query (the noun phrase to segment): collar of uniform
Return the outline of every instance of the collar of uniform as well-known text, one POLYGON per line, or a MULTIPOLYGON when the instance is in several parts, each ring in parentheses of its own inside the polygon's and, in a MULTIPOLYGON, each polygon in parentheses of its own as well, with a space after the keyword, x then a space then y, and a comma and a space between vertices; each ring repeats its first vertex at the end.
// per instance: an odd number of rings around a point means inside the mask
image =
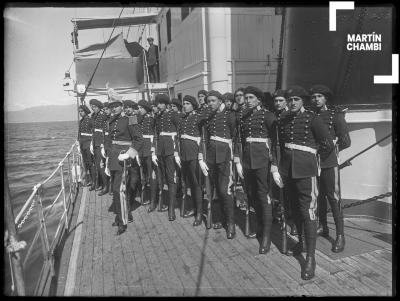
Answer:
POLYGON ((299 112, 304 113, 305 111, 305 110, 304 106, 302 106, 299 111, 299 112))
POLYGON ((223 103, 222 102, 220 106, 217 110, 217 112, 223 112, 225 108, 225 104, 223 103))
POLYGON ((327 111, 328 109, 326 105, 326 103, 322 108, 321 106, 321 111, 327 111))

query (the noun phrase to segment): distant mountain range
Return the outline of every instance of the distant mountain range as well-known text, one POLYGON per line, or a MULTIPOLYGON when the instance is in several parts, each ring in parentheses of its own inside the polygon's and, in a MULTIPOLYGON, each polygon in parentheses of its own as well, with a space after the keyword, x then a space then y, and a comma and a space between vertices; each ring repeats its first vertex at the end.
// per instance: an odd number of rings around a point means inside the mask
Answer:
POLYGON ((74 105, 47 105, 32 107, 17 111, 4 112, 5 123, 20 123, 41 122, 64 121, 77 121, 77 107, 74 103, 74 105))

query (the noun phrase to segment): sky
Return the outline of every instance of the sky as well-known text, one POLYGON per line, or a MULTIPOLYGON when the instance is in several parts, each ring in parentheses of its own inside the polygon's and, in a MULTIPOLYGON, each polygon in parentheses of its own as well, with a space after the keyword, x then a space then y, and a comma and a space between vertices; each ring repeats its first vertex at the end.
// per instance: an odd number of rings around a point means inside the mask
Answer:
MULTIPOLYGON (((64 91, 62 86, 64 75, 73 61, 73 47, 70 34, 73 29, 71 19, 78 17, 109 16, 118 17, 121 11, 121 7, 85 7, 76 8, 72 7, 8 7, 3 10, 4 24, 4 111, 13 111, 41 105, 64 105, 76 103, 76 98, 64 91)), ((95 43, 107 41, 112 29, 97 29, 93 30, 79 31, 79 37, 80 48, 95 43)), ((137 27, 131 27, 128 41, 136 40, 137 27)), ((133 14, 133 8, 127 6, 121 16, 133 14)), ((127 33, 127 28, 118 28, 113 36, 124 30, 124 38, 127 33)), ((71 77, 75 79, 74 66, 72 63, 71 72, 71 77)))

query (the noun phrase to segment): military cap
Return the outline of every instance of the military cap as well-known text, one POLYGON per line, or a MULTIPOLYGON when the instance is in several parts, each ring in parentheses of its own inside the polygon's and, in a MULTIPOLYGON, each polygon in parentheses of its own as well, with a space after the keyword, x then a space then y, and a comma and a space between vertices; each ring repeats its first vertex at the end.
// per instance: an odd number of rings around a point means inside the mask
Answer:
POLYGON ((232 93, 228 92, 227 92, 223 94, 223 98, 226 100, 229 100, 233 102, 234 100, 234 95, 232 93))
POLYGON ((240 87, 237 89, 236 90, 234 93, 235 98, 237 93, 237 92, 242 91, 240 92, 244 92, 244 88, 242 87, 240 87))
POLYGON ((297 97, 306 98, 309 96, 306 90, 300 86, 292 86, 287 90, 286 95, 287 98, 297 96, 297 97))
POLYGON ((197 94, 199 96, 201 94, 207 97, 208 96, 208 92, 205 90, 199 90, 197 94))
POLYGON ((102 102, 98 101, 100 100, 95 99, 91 99, 89 102, 90 105, 94 105, 100 108, 100 110, 103 106, 102 102))
POLYGON ((131 107, 135 109, 136 107, 137 109, 137 105, 134 101, 130 100, 125 100, 124 102, 123 100, 124 107, 131 107))
POLYGON ((110 109, 112 107, 120 106, 123 106, 123 104, 122 100, 116 99, 111 99, 113 100, 110 100, 109 105, 110 109))
POLYGON ((192 96, 188 95, 186 95, 183 97, 183 101, 186 101, 191 103, 193 107, 193 109, 197 109, 198 108, 198 104, 196 99, 192 96))
POLYGON ((214 96, 221 100, 223 100, 223 98, 220 92, 219 92, 215 90, 211 90, 211 92, 210 90, 206 96, 208 97, 210 96, 214 96))
POLYGON ((90 114, 91 111, 89 109, 86 105, 80 105, 79 108, 83 110, 86 114, 90 114))
POLYGON ((143 99, 139 101, 138 104, 138 105, 142 107, 147 111, 151 111, 151 107, 150 103, 143 99))
POLYGON ((311 87, 309 91, 310 95, 312 94, 319 93, 324 95, 325 97, 330 98, 334 95, 333 94, 332 92, 327 86, 323 85, 315 85, 311 87))
POLYGON ((110 102, 106 101, 104 102, 103 103, 103 108, 108 108, 109 107, 109 103, 110 102))
POLYGON ((261 102, 263 99, 263 93, 259 88, 251 86, 249 86, 245 88, 243 93, 246 94, 251 94, 255 95, 261 102))
POLYGON ((175 105, 180 109, 182 108, 182 104, 180 100, 179 99, 173 98, 171 101, 171 103, 175 105))
POLYGON ((170 102, 170 101, 169 97, 165 94, 157 94, 155 98, 155 102, 156 104, 161 103, 169 104, 170 102))
POLYGON ((286 91, 282 89, 278 89, 273 93, 272 97, 274 98, 278 97, 282 97, 286 98, 286 91))
POLYGON ((149 38, 148 36, 147 41, 151 41, 149 40, 154 41, 154 38, 150 37, 149 38))

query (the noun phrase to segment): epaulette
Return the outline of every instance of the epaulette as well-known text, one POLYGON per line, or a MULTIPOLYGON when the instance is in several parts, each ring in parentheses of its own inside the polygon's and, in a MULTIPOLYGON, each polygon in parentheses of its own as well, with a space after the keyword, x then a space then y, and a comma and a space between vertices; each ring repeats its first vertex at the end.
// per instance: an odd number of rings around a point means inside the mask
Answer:
POLYGON ((128 116, 128 125, 138 124, 137 116, 135 115, 133 116, 128 116))

